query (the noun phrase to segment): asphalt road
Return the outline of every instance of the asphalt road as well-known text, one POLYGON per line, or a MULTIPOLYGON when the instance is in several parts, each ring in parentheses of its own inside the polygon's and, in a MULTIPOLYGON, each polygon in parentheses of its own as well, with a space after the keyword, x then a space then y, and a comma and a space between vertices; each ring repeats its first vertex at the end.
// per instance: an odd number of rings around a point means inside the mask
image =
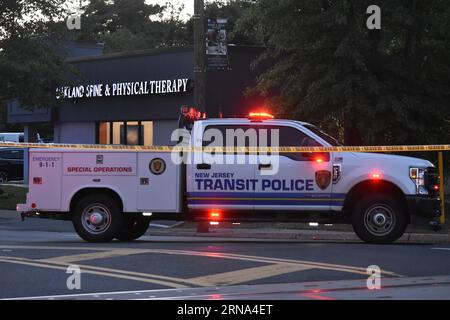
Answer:
POLYGON ((0 218, 0 298, 87 299, 319 299, 450 299, 450 245, 418 244, 370 245, 358 242, 345 242, 337 243, 263 240, 259 239, 239 239, 188 237, 152 237, 151 232, 140 240, 132 243, 122 243, 92 244, 81 241, 73 231, 70 222, 30 219, 23 223, 15 219, 0 218), (382 271, 381 290, 367 290, 367 266, 378 265, 382 271), (67 273, 68 266, 80 267, 81 273, 80 282, 75 281, 72 273, 67 273), (80 284, 82 288, 70 290, 67 286, 68 277, 70 283, 80 284))

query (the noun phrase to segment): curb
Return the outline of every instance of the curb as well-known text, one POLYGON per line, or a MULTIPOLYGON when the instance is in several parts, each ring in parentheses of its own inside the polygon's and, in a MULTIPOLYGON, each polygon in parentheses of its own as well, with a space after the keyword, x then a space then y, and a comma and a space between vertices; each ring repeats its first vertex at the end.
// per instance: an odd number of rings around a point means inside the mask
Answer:
MULTIPOLYGON (((310 241, 327 241, 350 242, 362 242, 353 232, 319 231, 303 230, 288 231, 290 232, 280 231, 253 231, 249 232, 245 230, 213 230, 208 233, 199 233, 194 230, 173 230, 150 230, 147 235, 154 236, 208 237, 213 238, 225 238, 271 240, 287 240, 310 241)), ((406 233, 395 243, 414 243, 443 244, 450 243, 450 234, 432 234, 406 233)))

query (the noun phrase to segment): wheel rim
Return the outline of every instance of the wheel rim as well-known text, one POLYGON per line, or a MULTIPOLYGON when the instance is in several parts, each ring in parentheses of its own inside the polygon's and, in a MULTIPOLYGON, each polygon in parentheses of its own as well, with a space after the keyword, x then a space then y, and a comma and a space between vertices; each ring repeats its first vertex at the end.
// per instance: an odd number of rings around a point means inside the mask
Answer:
POLYGON ((85 230, 92 234, 99 234, 103 232, 108 229, 111 224, 111 213, 109 209, 105 206, 101 204, 94 204, 85 208, 82 214, 82 224, 85 230))
POLYGON ((394 229, 396 222, 396 217, 394 211, 389 206, 380 204, 376 204, 367 209, 364 215, 364 223, 366 228, 372 235, 379 236, 383 236, 389 234, 394 229))

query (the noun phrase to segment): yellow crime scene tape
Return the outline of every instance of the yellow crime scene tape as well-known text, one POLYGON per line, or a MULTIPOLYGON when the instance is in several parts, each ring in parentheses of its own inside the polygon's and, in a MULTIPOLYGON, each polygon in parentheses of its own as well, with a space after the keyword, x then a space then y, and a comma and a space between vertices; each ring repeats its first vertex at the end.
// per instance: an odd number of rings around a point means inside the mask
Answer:
POLYGON ((4 142, 0 142, 0 147, 30 148, 53 149, 64 149, 122 151, 153 152, 214 152, 237 153, 290 153, 313 152, 406 152, 429 151, 450 151, 450 144, 432 145, 403 145, 381 146, 344 146, 322 147, 201 147, 179 146, 139 146, 117 145, 81 144, 26 143, 4 142))
MULTIPOLYGON (((91 150, 106 151, 124 151, 147 152, 196 152, 245 153, 292 153, 315 152, 410 152, 425 151, 430 152, 432 151, 439 152, 439 159, 438 163, 439 175, 443 177, 443 160, 442 151, 450 151, 450 144, 430 145, 403 145, 381 146, 344 146, 322 147, 201 147, 179 146, 138 146, 116 145, 80 144, 59 144, 27 143, 0 142, 0 147, 55 149, 91 150)), ((440 179, 440 187, 441 215, 440 220, 441 224, 445 223, 444 184, 442 179, 440 179)))

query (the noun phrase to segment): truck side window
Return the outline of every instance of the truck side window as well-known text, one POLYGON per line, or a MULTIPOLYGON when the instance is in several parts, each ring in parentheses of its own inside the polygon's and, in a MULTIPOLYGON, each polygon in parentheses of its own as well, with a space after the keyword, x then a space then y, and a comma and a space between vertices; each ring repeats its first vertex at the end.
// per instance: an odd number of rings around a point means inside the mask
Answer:
POLYGON ((245 147, 258 145, 258 130, 255 126, 247 125, 210 125, 205 128, 202 139, 202 147, 212 146, 245 147), (227 141, 227 133, 233 134, 233 142, 227 141), (239 138, 232 133, 238 134, 240 132, 235 130, 242 130, 243 136, 239 135, 239 138), (215 134, 220 134, 222 137, 216 137, 215 134), (223 140, 221 142, 217 140, 219 138, 223 140))
MULTIPOLYGON (((270 136, 270 129, 279 129, 279 147, 309 147, 320 146, 322 145, 306 134, 299 130, 295 128, 286 126, 265 126, 265 130, 267 128, 270 136)), ((308 158, 301 153, 280 153, 280 156, 284 156, 296 161, 308 161, 308 158)), ((272 136, 268 140, 270 145, 273 145, 272 136)))
MULTIPOLYGON (((262 134, 267 134, 267 146, 275 145, 272 140, 271 130, 278 130, 279 140, 279 146, 288 147, 315 146, 321 146, 321 144, 301 131, 295 128, 286 126, 282 126, 258 124, 259 125, 210 125, 206 127, 203 134, 202 145, 203 147, 212 146, 223 146, 244 147, 253 146, 251 147, 260 146, 260 138, 262 134), (228 141, 226 141, 227 133, 227 129, 234 130, 243 130, 244 134, 243 140, 235 137, 232 144, 228 141), (221 134, 222 142, 216 140, 215 134, 221 134), (206 132, 211 129, 216 131, 210 131, 205 135, 206 132)), ((279 155, 298 161, 309 161, 300 153, 282 153, 279 155)))

